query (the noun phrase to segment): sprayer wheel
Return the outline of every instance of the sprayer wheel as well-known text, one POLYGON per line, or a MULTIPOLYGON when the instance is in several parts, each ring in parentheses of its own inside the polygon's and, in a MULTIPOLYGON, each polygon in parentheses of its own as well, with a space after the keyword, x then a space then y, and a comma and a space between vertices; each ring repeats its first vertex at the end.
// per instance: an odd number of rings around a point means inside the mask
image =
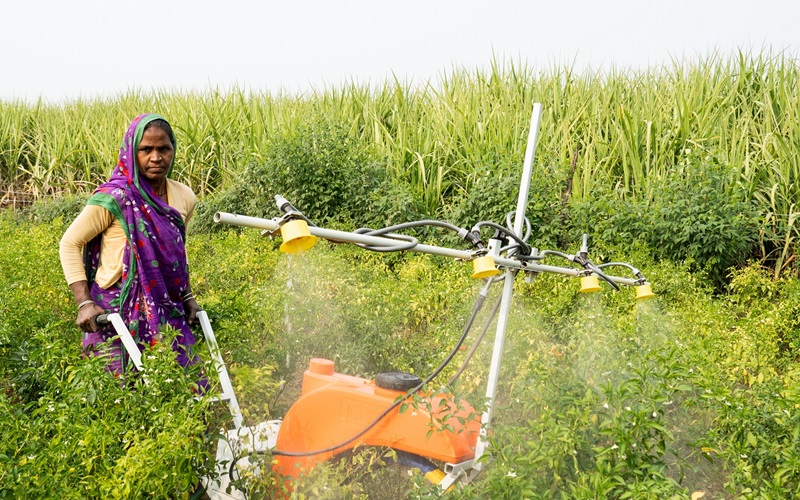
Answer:
POLYGON ((421 379, 416 375, 404 372, 391 371, 378 373, 375 378, 375 382, 376 386, 384 389, 400 391, 406 391, 415 387, 421 383, 421 379))
POLYGON ((332 460, 338 470, 344 469, 349 471, 345 480, 344 485, 351 485, 352 493, 367 493, 369 500, 395 500, 401 498, 407 498, 412 485, 415 471, 425 476, 426 480, 431 481, 428 473, 438 470, 438 465, 425 457, 407 452, 383 447, 357 447, 336 455, 332 460))

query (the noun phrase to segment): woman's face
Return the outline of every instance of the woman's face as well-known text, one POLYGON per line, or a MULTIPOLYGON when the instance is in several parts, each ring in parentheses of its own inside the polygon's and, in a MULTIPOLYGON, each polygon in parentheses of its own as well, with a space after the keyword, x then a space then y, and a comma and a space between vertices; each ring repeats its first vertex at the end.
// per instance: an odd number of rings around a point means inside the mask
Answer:
POLYGON ((151 126, 145 130, 142 137, 136 152, 136 157, 139 174, 151 184, 159 184, 166 178, 174 158, 174 148, 167 132, 156 126, 151 126))

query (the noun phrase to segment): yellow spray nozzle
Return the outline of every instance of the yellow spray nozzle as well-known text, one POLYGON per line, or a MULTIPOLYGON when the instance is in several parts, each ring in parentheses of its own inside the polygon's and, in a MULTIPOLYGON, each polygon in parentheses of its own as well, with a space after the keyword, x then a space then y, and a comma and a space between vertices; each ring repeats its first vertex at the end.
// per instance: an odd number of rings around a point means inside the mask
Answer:
POLYGON ((309 249, 315 245, 318 240, 316 236, 311 235, 306 221, 301 219, 295 219, 287 222, 280 227, 281 235, 284 241, 280 247, 280 252, 292 254, 299 253, 309 249))
POLYGON ((651 298, 655 296, 653 292, 650 284, 646 284, 642 285, 636 286, 636 300, 641 300, 651 298))
POLYGON ((473 260, 473 271, 472 278, 479 279, 490 277, 499 274, 500 271, 496 268, 493 257, 489 255, 484 255, 473 260))
POLYGON ((581 277, 581 284, 580 293, 591 293, 596 292, 601 290, 599 283, 598 277, 595 275, 581 277))

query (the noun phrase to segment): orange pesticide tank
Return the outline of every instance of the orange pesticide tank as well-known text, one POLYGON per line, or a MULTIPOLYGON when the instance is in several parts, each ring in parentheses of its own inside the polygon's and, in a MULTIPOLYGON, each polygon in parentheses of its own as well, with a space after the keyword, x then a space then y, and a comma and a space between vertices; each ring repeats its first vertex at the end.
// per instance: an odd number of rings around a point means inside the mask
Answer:
MULTIPOLYGON (((404 392, 377 387, 373 380, 335 373, 333 361, 316 358, 311 360, 309 369, 305 371, 301 396, 284 417, 278 434, 275 449, 284 452, 309 452, 331 447, 350 439, 374 422, 380 414, 392 405, 404 392)), ((332 451, 309 456, 275 455, 275 470, 284 476, 296 478, 318 463, 327 460, 336 454, 361 445, 387 447, 419 455, 434 460, 457 463, 473 458, 480 427, 480 417, 470 404, 462 400, 456 402, 452 396, 441 393, 423 397, 417 408, 408 400, 405 412, 400 413, 401 406, 391 411, 377 424, 359 438, 332 451)))

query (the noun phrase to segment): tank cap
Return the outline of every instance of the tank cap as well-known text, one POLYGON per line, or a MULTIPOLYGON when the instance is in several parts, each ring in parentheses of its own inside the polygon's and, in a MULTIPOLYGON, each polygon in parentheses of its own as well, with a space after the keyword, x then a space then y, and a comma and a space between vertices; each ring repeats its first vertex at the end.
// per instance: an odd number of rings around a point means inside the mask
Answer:
POLYGON ((394 371, 378 373, 375 378, 375 385, 380 388, 398 391, 406 391, 419 385, 423 381, 417 376, 410 373, 394 371))

